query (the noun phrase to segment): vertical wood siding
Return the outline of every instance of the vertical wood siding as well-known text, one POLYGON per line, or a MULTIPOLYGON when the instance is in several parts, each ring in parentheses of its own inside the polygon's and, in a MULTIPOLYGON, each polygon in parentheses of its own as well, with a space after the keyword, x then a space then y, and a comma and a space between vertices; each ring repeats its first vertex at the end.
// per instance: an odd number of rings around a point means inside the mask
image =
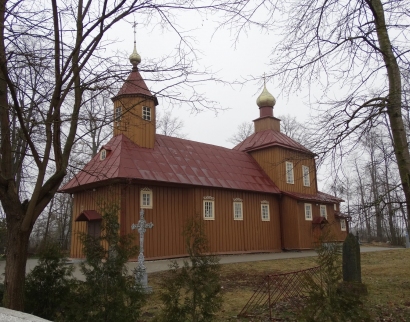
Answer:
POLYGON ((83 210, 95 210, 101 213, 99 210, 101 202, 110 202, 119 204, 120 200, 120 193, 119 186, 110 186, 108 187, 97 188, 95 192, 91 190, 78 193, 77 192, 74 196, 72 220, 72 232, 71 241, 70 256, 74 258, 83 258, 82 245, 79 237, 79 233, 87 233, 87 222, 76 222, 75 220, 83 210))
POLYGON ((120 122, 114 121, 114 129, 113 131, 114 135, 124 134, 135 143, 141 147, 150 148, 154 148, 155 140, 155 128, 156 110, 154 102, 150 99, 138 97, 122 97, 114 102, 114 115, 116 107, 122 107, 122 116, 120 122), (151 121, 142 120, 142 106, 151 107, 151 121))
POLYGON ((302 153, 279 147, 273 147, 266 149, 250 152, 252 156, 277 186, 280 190, 285 191, 312 194, 317 194, 315 161, 313 157, 302 153), (294 184, 288 184, 286 181, 286 168, 285 163, 286 161, 293 162, 294 170, 294 184), (310 167, 310 187, 303 186, 302 165, 310 167))

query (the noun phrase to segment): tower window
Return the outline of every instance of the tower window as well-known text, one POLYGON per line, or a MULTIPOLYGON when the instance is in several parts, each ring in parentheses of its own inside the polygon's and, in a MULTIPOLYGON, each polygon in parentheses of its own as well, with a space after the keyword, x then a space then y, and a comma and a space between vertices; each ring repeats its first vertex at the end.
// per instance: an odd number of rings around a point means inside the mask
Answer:
POLYGON ((151 108, 144 106, 142 108, 142 117, 144 120, 151 121, 151 108))
POLYGON ((310 167, 302 165, 303 181, 303 186, 308 187, 310 186, 310 179, 309 172, 309 168, 310 167))
POLYGON ((115 110, 115 121, 120 121, 122 116, 122 109, 121 107, 117 107, 115 110))
POLYGON ((293 162, 286 162, 286 182, 289 184, 294 184, 294 175, 293 166, 293 162))

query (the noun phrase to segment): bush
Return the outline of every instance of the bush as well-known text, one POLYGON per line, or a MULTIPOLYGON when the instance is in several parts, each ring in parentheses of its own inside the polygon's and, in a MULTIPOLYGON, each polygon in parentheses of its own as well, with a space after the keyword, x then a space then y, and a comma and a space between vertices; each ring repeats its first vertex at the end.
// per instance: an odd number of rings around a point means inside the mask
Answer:
POLYGON ((120 236, 117 215, 118 209, 116 205, 109 204, 102 207, 103 218, 101 228, 101 237, 95 238, 86 234, 80 234, 86 259, 81 265, 81 270, 87 280, 77 284, 69 307, 60 319, 62 321, 87 321, 100 322, 107 321, 135 322, 139 317, 143 300, 142 288, 135 284, 135 279, 128 275, 126 264, 129 258, 137 254, 138 248, 133 245, 133 235, 120 236))
POLYGON ((62 254, 59 247, 55 244, 48 244, 39 255, 39 264, 27 275, 25 285, 25 312, 47 319, 53 320, 58 316, 63 307, 70 297, 70 289, 74 282, 72 275, 73 267, 67 264, 67 260, 62 254))
MULTIPOLYGON (((309 295, 306 300, 306 304, 299 315, 298 321, 307 321, 311 322, 316 321, 326 322, 351 321, 369 321, 369 316, 363 306, 361 299, 361 293, 357 292, 347 292, 342 281, 342 253, 340 243, 325 242, 331 238, 323 238, 319 246, 316 250, 318 254, 317 262, 320 267, 320 276, 322 285, 318 285, 311 279, 306 279, 310 289, 309 295)), ((324 236, 327 236, 325 231, 324 236)))
POLYGON ((219 280, 219 275, 220 267, 218 258, 212 255, 207 255, 208 251, 208 242, 200 220, 191 219, 186 223, 184 231, 184 236, 189 256, 189 261, 185 260, 182 268, 174 261, 171 265, 169 271, 161 284, 163 289, 159 297, 165 306, 156 321, 193 322, 214 321, 214 315, 220 308, 222 304, 221 287, 219 280))

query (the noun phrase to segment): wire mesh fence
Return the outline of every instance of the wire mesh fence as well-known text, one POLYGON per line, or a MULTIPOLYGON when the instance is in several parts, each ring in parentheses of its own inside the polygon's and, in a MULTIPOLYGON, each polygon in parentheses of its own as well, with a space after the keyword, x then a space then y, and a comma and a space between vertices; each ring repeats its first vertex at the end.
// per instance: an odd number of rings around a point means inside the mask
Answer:
POLYGON ((320 266, 312 268, 288 273, 269 275, 265 276, 263 281, 239 314, 238 317, 258 318, 259 321, 270 320, 281 320, 278 315, 283 316, 283 312, 286 312, 288 308, 294 311, 302 307, 305 299, 312 290, 314 288, 322 287, 322 283, 320 275, 320 266))

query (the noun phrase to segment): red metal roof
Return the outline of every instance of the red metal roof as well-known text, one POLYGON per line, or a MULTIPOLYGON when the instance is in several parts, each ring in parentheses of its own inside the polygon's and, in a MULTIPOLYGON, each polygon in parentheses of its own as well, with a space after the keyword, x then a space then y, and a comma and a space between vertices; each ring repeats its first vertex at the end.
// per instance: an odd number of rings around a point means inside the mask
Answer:
POLYGON ((95 221, 102 220, 102 217, 97 211, 93 210, 84 210, 86 211, 82 211, 76 219, 75 221, 95 221))
POLYGON ((112 151, 108 151, 106 159, 101 160, 98 153, 82 170, 59 191, 68 192, 76 190, 85 185, 90 186, 99 182, 116 179, 136 179, 167 183, 181 184, 262 192, 273 193, 280 193, 279 189, 263 171, 252 157, 246 153, 221 147, 157 134, 154 149, 141 148, 123 135, 119 135, 111 139, 106 145, 110 147, 112 151))
POLYGON ((126 80, 116 96, 112 99, 118 98, 123 95, 141 95, 151 97, 155 99, 155 100, 157 104, 156 97, 152 95, 145 83, 138 70, 137 69, 133 69, 126 80))
POLYGON ((269 129, 263 131, 257 132, 247 138, 236 146, 233 149, 246 152, 249 152, 269 147, 276 146, 287 148, 314 155, 314 153, 307 149, 302 145, 281 132, 269 129))
POLYGON ((294 198, 300 200, 317 202, 334 203, 339 203, 344 201, 344 200, 325 193, 318 191, 317 194, 309 194, 290 192, 286 192, 282 191, 283 194, 294 198))

